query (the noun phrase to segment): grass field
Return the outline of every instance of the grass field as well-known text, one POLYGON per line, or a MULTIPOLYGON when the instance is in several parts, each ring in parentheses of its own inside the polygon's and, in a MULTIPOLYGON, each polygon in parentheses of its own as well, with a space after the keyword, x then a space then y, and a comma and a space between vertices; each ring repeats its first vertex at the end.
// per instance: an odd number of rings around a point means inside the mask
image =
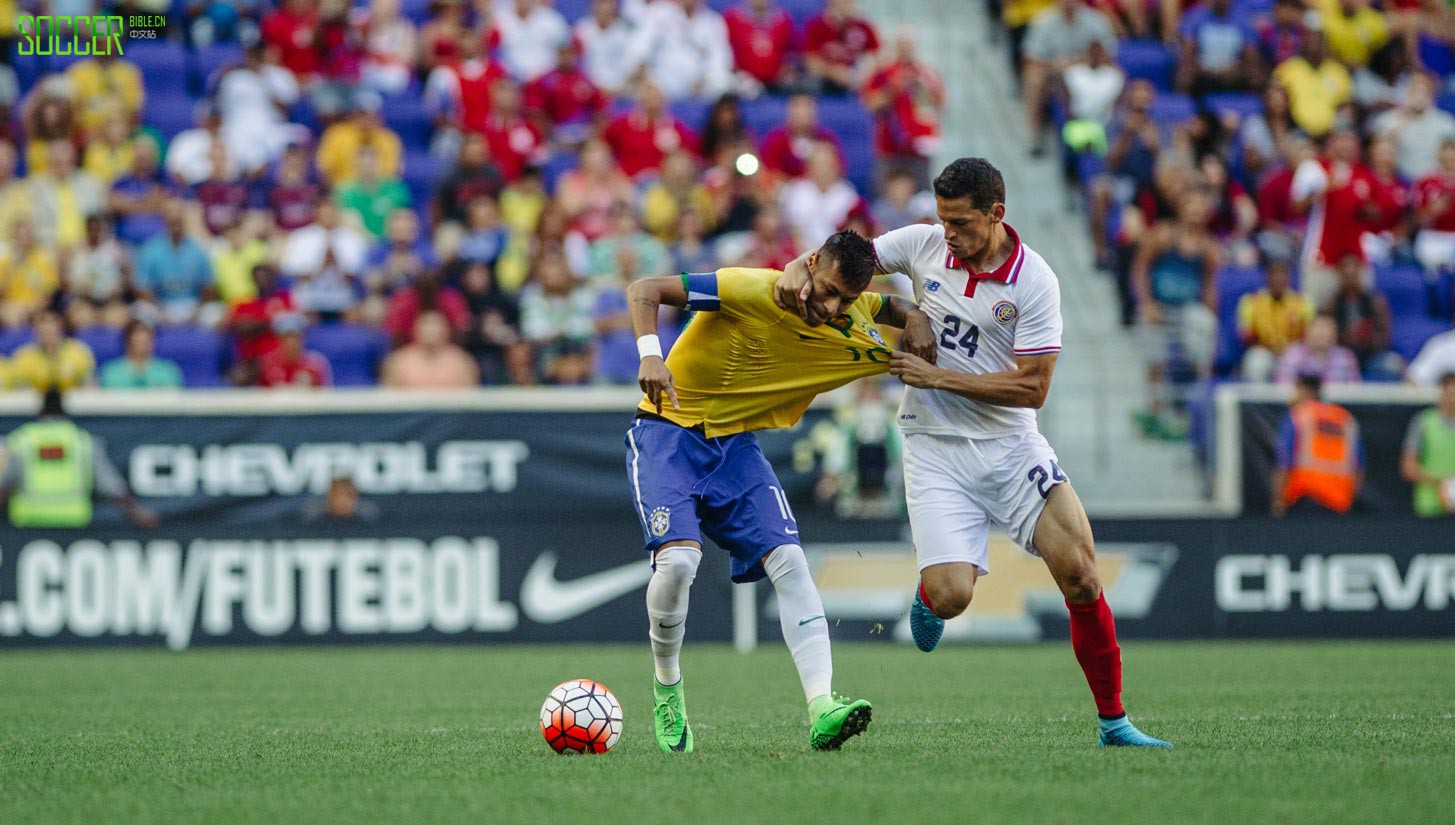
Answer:
POLYGON ((1177 743, 1174 752, 1096 750, 1089 694, 1067 646, 949 648, 930 656, 893 645, 837 645, 837 688, 875 701, 875 724, 840 753, 809 753, 801 696, 786 651, 771 645, 750 656, 689 643, 683 659, 698 753, 672 757, 656 751, 649 728, 650 656, 645 647, 466 647, 162 651, 12 652, 0 654, 0 822, 261 822, 682 823, 1036 822, 1201 823, 1272 822, 1421 824, 1455 821, 1455 647, 1448 643, 1130 644, 1126 652, 1127 702, 1143 729, 1177 743), (605 681, 625 704, 625 733, 613 754, 558 757, 540 739, 536 721, 540 702, 554 683, 580 674, 605 681))

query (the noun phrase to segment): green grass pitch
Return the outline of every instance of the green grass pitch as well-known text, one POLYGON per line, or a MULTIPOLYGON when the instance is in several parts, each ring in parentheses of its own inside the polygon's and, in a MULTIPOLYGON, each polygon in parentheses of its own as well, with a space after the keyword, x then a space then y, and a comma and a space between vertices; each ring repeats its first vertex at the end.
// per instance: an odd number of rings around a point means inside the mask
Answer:
POLYGON ((647 646, 462 647, 36 652, 0 653, 0 823, 236 822, 703 823, 1019 822, 1086 823, 1434 823, 1455 821, 1455 647, 1447 642, 1128 644, 1124 650, 1128 707, 1144 730, 1177 743, 1175 752, 1097 750, 1090 696, 1066 643, 1020 647, 948 647, 932 655, 885 644, 836 645, 837 689, 875 701, 875 723, 840 753, 809 753, 802 699, 787 652, 775 644, 748 655, 688 641, 683 663, 698 753, 683 756, 657 752, 650 730, 650 657, 647 646), (610 685, 624 705, 625 731, 616 751, 603 757, 557 756, 538 734, 538 707, 553 684, 579 675, 610 685))

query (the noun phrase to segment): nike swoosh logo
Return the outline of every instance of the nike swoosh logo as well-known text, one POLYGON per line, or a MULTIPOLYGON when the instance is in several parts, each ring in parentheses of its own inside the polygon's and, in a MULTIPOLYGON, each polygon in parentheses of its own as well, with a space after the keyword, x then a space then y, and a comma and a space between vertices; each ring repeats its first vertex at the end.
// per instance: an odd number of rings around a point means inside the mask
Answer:
POLYGON ((538 556, 526 573, 521 586, 520 601, 521 607, 526 616, 536 622, 546 624, 558 623, 579 616, 645 585, 652 575, 651 565, 637 562, 564 582, 556 580, 555 571, 558 558, 554 552, 547 551, 538 556))
POLYGON ((797 624, 800 626, 803 626, 816 620, 825 619, 825 615, 818 615, 801 621, 797 624))
POLYGON ((683 733, 682 733, 678 743, 670 748, 675 752, 684 752, 687 739, 687 729, 684 727, 683 733))
POLYGON ((663 624, 659 622, 658 625, 660 628, 667 629, 674 628, 682 625, 686 621, 685 620, 679 620, 677 623, 668 625, 669 624, 663 624))

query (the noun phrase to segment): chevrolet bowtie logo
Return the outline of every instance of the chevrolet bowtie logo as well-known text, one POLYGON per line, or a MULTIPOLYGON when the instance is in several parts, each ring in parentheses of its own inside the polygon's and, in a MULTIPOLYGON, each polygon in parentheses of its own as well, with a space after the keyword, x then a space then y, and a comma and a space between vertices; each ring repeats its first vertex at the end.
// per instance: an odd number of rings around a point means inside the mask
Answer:
MULTIPOLYGON (((907 611, 919 577, 912 547, 907 543, 821 544, 806 546, 826 612, 842 619, 895 623, 894 638, 909 641, 907 611)), ((988 563, 994 574, 977 582, 974 601, 966 613, 946 623, 945 639, 988 641, 1035 641, 1042 637, 1041 617, 1065 615, 1064 600, 1041 559, 1029 556, 1004 535, 991 536, 988 563)), ((1146 616, 1177 555, 1176 546, 1166 543, 1130 543, 1108 542, 1097 545, 1097 564, 1107 597, 1119 617, 1134 619, 1146 616)))

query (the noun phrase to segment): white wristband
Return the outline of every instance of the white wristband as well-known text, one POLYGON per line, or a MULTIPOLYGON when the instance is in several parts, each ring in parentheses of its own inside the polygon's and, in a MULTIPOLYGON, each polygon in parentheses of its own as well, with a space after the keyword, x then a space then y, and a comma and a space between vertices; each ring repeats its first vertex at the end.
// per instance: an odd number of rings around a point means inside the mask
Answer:
POLYGON ((659 337, 655 334, 648 334, 638 338, 636 342, 640 360, 650 356, 655 356, 661 358, 663 354, 659 337))

